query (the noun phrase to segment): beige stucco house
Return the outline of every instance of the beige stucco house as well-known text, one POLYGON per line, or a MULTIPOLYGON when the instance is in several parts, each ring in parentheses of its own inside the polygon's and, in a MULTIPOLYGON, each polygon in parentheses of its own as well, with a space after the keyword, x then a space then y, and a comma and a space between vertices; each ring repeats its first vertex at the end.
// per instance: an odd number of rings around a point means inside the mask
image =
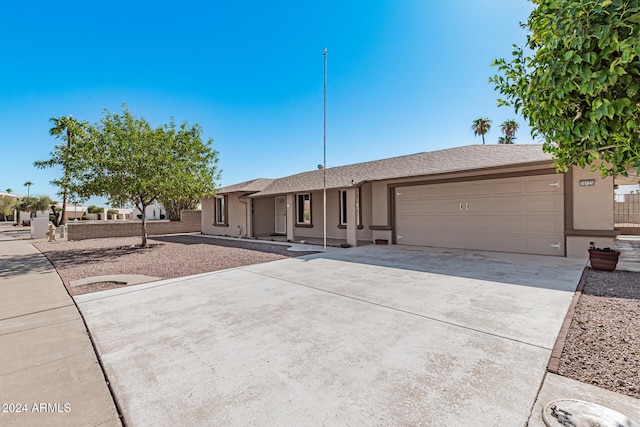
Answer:
POLYGON ((302 173, 278 179, 257 179, 221 188, 215 197, 202 200, 202 232, 206 234, 260 238, 279 238, 290 241, 321 239, 323 235, 323 183, 326 175, 327 201, 327 237, 333 241, 343 241, 353 246, 377 240, 395 244, 484 250, 575 257, 586 257, 590 240, 600 247, 612 246, 616 232, 613 227, 613 178, 602 179, 599 174, 574 167, 565 173, 556 173, 551 156, 543 152, 541 145, 474 145, 416 154, 302 173))

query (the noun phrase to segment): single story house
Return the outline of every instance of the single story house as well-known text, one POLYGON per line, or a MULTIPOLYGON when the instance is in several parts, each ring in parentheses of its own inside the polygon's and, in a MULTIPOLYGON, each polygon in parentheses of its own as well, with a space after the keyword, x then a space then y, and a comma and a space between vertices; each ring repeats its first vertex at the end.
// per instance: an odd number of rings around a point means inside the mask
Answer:
POLYGON ((471 145, 301 173, 277 179, 257 179, 221 188, 214 197, 202 200, 202 230, 204 234, 257 238, 279 238, 290 241, 322 239, 324 226, 323 207, 323 187, 326 179, 326 232, 329 239, 343 241, 353 246, 365 242, 457 248, 586 258, 589 242, 594 241, 598 247, 612 247, 617 232, 613 228, 614 178, 600 178, 600 173, 573 167, 566 173, 556 173, 551 155, 544 153, 540 144, 517 145, 471 145))

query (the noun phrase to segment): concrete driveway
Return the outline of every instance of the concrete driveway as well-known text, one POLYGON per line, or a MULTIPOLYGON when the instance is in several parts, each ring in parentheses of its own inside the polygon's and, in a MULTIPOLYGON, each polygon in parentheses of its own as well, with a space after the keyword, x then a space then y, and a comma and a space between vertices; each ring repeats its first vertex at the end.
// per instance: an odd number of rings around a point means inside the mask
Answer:
POLYGON ((524 426, 527 422, 543 380, 547 361, 584 266, 584 261, 539 256, 395 246, 367 246, 239 268, 75 297, 93 336, 127 425, 327 425, 524 426))

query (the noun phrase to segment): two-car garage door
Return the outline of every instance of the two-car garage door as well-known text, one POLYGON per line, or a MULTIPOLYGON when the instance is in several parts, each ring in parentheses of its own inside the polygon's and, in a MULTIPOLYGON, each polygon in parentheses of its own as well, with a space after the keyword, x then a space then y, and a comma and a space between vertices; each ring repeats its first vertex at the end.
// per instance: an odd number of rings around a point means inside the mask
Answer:
POLYGON ((552 255, 564 256, 564 201, 562 175, 551 174, 450 183, 404 186, 395 188, 396 243, 400 244, 552 255))

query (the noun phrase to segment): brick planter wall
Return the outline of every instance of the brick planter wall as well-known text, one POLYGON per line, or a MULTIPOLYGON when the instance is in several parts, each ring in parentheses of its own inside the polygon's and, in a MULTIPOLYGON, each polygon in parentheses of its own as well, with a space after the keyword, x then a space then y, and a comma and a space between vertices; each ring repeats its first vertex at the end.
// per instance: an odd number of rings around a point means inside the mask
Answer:
MULTIPOLYGON (((141 235, 141 220, 106 220, 108 221, 82 222, 71 222, 67 223, 67 232, 68 240, 81 240, 99 238, 124 237, 133 237, 141 235)), ((180 233, 201 232, 201 211, 181 211, 181 221, 155 220, 147 220, 147 232, 148 236, 180 233)))

